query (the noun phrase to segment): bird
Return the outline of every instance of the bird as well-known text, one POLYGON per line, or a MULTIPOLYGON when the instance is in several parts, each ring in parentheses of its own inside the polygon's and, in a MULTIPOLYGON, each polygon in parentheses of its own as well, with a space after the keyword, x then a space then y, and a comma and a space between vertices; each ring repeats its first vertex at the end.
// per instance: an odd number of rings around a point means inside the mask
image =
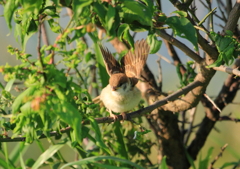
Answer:
POLYGON ((106 47, 99 45, 103 58, 107 73, 110 77, 109 79, 109 83, 106 87, 102 89, 101 93, 98 99, 102 102, 109 112, 111 117, 113 117, 114 121, 118 119, 117 115, 113 114, 113 112, 117 113, 121 113, 123 120, 127 119, 126 113, 136 107, 139 103, 141 99, 141 94, 140 90, 135 86, 141 78, 141 73, 146 63, 150 48, 146 40, 142 39, 143 40, 137 41, 134 45, 134 51, 130 50, 127 53, 120 61, 120 63, 116 60, 106 47))

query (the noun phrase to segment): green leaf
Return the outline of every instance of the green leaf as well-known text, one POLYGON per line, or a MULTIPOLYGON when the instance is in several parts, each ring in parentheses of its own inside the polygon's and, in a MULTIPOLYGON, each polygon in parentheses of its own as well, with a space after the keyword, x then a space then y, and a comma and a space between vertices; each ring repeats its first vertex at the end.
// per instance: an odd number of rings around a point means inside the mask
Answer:
POLYGON ((30 158, 26 160, 25 165, 31 168, 32 168, 33 164, 34 165, 35 162, 36 161, 31 158, 30 158))
POLYGON ((189 155, 187 151, 185 151, 186 155, 186 156, 188 160, 191 165, 192 168, 195 169, 196 169, 194 162, 194 161, 190 155, 189 155))
POLYGON ((125 23, 123 24, 121 24, 118 29, 117 35, 121 40, 121 38, 123 34, 126 30, 129 30, 129 25, 125 23))
POLYGON ((20 155, 19 154, 20 158, 21 169, 26 169, 26 166, 25 166, 22 154, 22 152, 19 153, 20 155))
POLYGON ((98 146, 106 153, 109 155, 111 154, 110 150, 109 149, 105 144, 103 140, 102 135, 97 122, 96 123, 95 119, 89 118, 91 125, 95 133, 96 141, 97 141, 96 144, 98 146))
POLYGON ((11 79, 7 84, 5 87, 5 90, 9 92, 11 89, 16 79, 11 79))
POLYGON ((85 8, 90 5, 93 1, 94 0, 73 0, 72 5, 74 13, 73 17, 76 19, 74 20, 78 20, 80 15, 81 15, 84 9, 85 8))
POLYGON ((35 91, 37 87, 38 86, 32 86, 30 87, 20 94, 15 100, 12 106, 12 110, 13 114, 17 113, 17 111, 18 113, 21 107, 24 102, 24 99, 32 95, 33 95, 33 94, 35 91))
POLYGON ((97 18, 98 16, 100 20, 103 25, 105 26, 105 18, 107 11, 103 5, 98 2, 94 2, 93 5, 93 9, 97 14, 97 18))
POLYGON ((240 162, 226 162, 228 163, 224 163, 222 167, 219 169, 223 169, 230 166, 238 166, 240 163, 240 162))
POLYGON ((29 146, 30 145, 26 145, 24 144, 26 143, 22 142, 17 144, 16 145, 14 148, 11 152, 9 156, 12 162, 15 163, 19 160, 20 156, 20 151, 22 155, 25 153, 29 146))
POLYGON ((63 101, 67 101, 67 99, 64 93, 56 86, 55 85, 54 91, 56 94, 59 100, 63 101))
POLYGON ((138 2, 140 1, 125 0, 123 3, 124 6, 122 7, 124 14, 124 18, 123 18, 126 23, 130 23, 130 24, 134 22, 135 21, 139 22, 142 25, 148 26, 152 26, 152 11, 147 6, 142 3, 138 2))
POLYGON ((183 11, 175 11, 171 13, 171 14, 175 13, 182 17, 187 17, 187 12, 183 11))
POLYGON ((31 104, 31 102, 27 102, 21 106, 20 111, 26 115, 30 115, 32 111, 31 104))
POLYGON ((56 6, 49 6, 45 7, 43 10, 42 8, 42 13, 43 13, 52 17, 53 18, 59 18, 59 14, 58 16, 56 6))
POLYGON ((8 165, 7 161, 2 159, 1 157, 0 159, 0 166, 4 169, 13 169, 16 167, 10 166, 8 165))
MULTIPOLYGON (((73 137, 72 140, 80 143, 82 140, 82 133, 81 129, 82 125, 81 126, 82 117, 78 110, 71 104, 67 101, 69 100, 58 100, 59 103, 53 103, 53 107, 55 111, 53 111, 55 114, 59 116, 61 120, 67 124, 68 124, 73 128, 72 135, 73 133, 73 137)), ((57 102, 57 100, 55 101, 57 102)))
POLYGON ((193 44, 196 51, 198 51, 197 36, 196 30, 195 29, 191 23, 187 18, 181 17, 173 16, 168 18, 167 18, 165 23, 169 25, 173 30, 175 35, 179 36, 180 37, 184 38, 188 40, 193 44))
POLYGON ((202 169, 208 168, 209 161, 211 158, 212 152, 214 148, 215 147, 210 147, 205 158, 206 159, 201 160, 201 158, 200 156, 199 163, 199 167, 197 168, 202 169))
POLYGON ((127 41, 131 47, 132 48, 134 48, 134 42, 133 38, 130 33, 129 30, 125 30, 124 34, 123 35, 123 39, 127 41))
POLYGON ((92 57, 92 56, 91 52, 89 52, 85 55, 85 59, 86 63, 89 62, 92 57))
POLYGON ((147 0, 143 0, 141 1, 145 3, 145 4, 151 12, 152 14, 154 11, 154 5, 153 1, 149 0, 151 1, 147 0))
POLYGON ((23 0, 21 1, 24 11, 24 12, 35 13, 33 14, 38 15, 39 13, 39 11, 42 7, 43 0, 36 0, 38 1, 34 0, 23 0))
POLYGON ((123 24, 119 26, 118 30, 117 35, 121 41, 123 39, 128 42, 131 47, 134 48, 134 41, 132 36, 130 35, 129 30, 129 25, 127 24, 123 24))
POLYGON ((100 51, 99 47, 97 43, 94 43, 94 46, 96 54, 96 59, 99 70, 99 74, 101 79, 102 85, 102 87, 104 87, 108 85, 108 83, 109 77, 107 72, 105 66, 103 59, 102 54, 100 51))
POLYGON ((6 1, 6 3, 4 7, 4 16, 6 21, 9 28, 10 30, 12 27, 11 22, 13 14, 14 14, 16 9, 18 8, 18 4, 19 0, 10 0, 6 1))
POLYGON ((10 159, 9 160, 8 151, 7 144, 5 141, 3 144, 3 150, 5 158, 5 159, 4 163, 3 161, 0 161, 0 165, 4 166, 8 166, 5 168, 10 169, 14 169, 15 168, 12 163, 10 159))
MULTIPOLYGON (((115 20, 116 12, 116 8, 115 8, 110 5, 109 5, 105 21, 106 25, 106 29, 109 35, 111 35, 112 32, 112 36, 115 36, 116 32, 113 28, 117 28, 115 27, 118 26, 119 23, 116 23, 116 18, 115 20)), ((117 19, 118 21, 120 20, 118 19, 117 19)))
POLYGON ((158 40, 155 34, 149 34, 147 38, 147 41, 150 46, 150 54, 153 54, 158 52, 161 46, 162 42, 161 40, 158 40))
POLYGON ((167 162, 166 161, 166 157, 165 155, 162 159, 161 163, 159 167, 159 169, 168 169, 167 162))
POLYGON ((101 160, 110 160, 119 161, 119 162, 128 164, 132 166, 137 169, 145 169, 139 165, 128 160, 123 159, 111 156, 95 156, 93 157, 86 158, 78 161, 68 163, 64 165, 59 169, 61 169, 65 168, 69 166, 77 165, 81 166, 80 165, 90 164, 88 163, 94 164, 101 160))
POLYGON ((55 33, 60 33, 61 29, 61 28, 58 22, 54 21, 54 19, 49 19, 48 22, 49 25, 51 30, 55 33))
POLYGON ((29 26, 27 30, 27 34, 30 35, 28 34, 33 34, 37 32, 38 28, 38 26, 34 20, 32 19, 30 22, 29 26))
POLYGON ((97 168, 111 169, 120 169, 118 168, 125 169, 131 169, 128 167, 119 166, 113 165, 115 166, 111 165, 103 164, 99 163, 95 163, 92 165, 99 167, 97 168))
POLYGON ((122 126, 120 123, 120 121, 116 121, 114 124, 114 132, 118 141, 116 143, 117 148, 117 152, 118 152, 121 158, 129 159, 126 147, 123 139, 124 137, 121 130, 122 126))
POLYGON ((67 140, 64 141, 60 143, 57 143, 57 144, 50 147, 43 153, 40 156, 37 160, 32 167, 32 169, 38 169, 43 163, 44 165, 44 162, 50 158, 59 150, 64 146, 67 141, 67 140))
POLYGON ((207 66, 208 68, 215 67, 219 66, 223 64, 223 61, 228 65, 232 64, 235 59, 239 55, 235 55, 238 50, 240 49, 240 45, 239 44, 236 40, 236 39, 232 37, 232 32, 228 30, 225 36, 223 36, 219 34, 214 32, 210 32, 210 35, 215 42, 216 47, 219 53, 218 59, 212 64, 207 66))

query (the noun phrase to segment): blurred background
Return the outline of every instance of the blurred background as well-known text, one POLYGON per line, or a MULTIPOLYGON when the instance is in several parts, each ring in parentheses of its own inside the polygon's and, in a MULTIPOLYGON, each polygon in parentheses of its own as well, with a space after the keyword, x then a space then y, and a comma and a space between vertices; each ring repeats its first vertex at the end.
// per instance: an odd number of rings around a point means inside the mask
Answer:
MULTIPOLYGON (((222 146, 228 142, 228 146, 222 156, 215 165, 215 167, 220 167, 224 163, 240 160, 240 132, 239 134, 240 123, 236 123, 231 121, 220 121, 215 125, 215 129, 211 132, 204 147, 197 158, 205 158, 208 150, 212 147, 214 148, 210 162, 218 155, 222 146)), ((0 65, 4 65, 7 63, 10 65, 15 65, 19 63, 15 56, 11 56, 7 51, 7 46, 10 45, 21 50, 21 45, 14 39, 14 23, 13 25, 13 29, 10 31, 6 24, 3 14, 3 8, 1 5, 0 8, 0 65)), ((176 91, 181 86, 176 71, 176 67, 169 63, 161 59, 161 63, 163 84, 163 92, 171 92, 176 91)), ((223 72, 217 72, 211 82, 206 91, 207 95, 213 98, 218 94, 225 80, 228 75, 223 72)), ((224 109, 221 115, 228 115, 231 113, 233 117, 240 118, 240 95, 238 94, 234 101, 224 109)), ((147 63, 154 75, 158 78, 159 68, 157 61, 160 57, 155 54, 149 56, 147 63)), ((33 35, 28 41, 26 47, 26 52, 37 58, 37 53, 36 49, 37 45, 37 35, 33 35)), ((38 158, 38 156, 41 152, 35 144, 31 145, 31 149, 28 149, 29 153, 25 153, 25 158, 38 158)), ((167 1, 162 1, 162 12, 169 16, 172 11, 176 10, 172 4, 167 1)), ((199 123, 205 115, 203 107, 200 102, 197 108, 196 119, 195 117, 194 125, 199 123)), ((200 20, 208 13, 207 9, 203 7, 201 3, 197 1, 196 3, 197 11, 197 15, 200 20)), ((69 17, 65 8, 63 7, 60 18, 60 23, 62 27, 65 27, 69 20, 69 17)), ((45 24, 50 45, 55 41, 57 34, 51 32, 47 24, 45 24)), ((222 30, 219 25, 225 25, 222 21, 215 17, 214 22, 214 30, 217 32, 222 30)), ((161 48, 158 53, 171 61, 171 57, 168 54, 163 42, 161 48)), ((73 159, 74 153, 66 147, 62 150, 66 156, 66 159, 73 159)), ((177 51, 183 63, 192 60, 179 50, 177 51)), ((147 32, 140 33, 135 36, 135 40, 141 39, 147 37, 147 32)), ((182 42, 192 49, 193 47, 187 40, 176 37, 182 42)), ((8 149, 12 151, 16 144, 16 143, 8 143, 8 149)), ((115 52, 113 47, 109 43, 103 44, 108 47, 110 51, 115 52)), ((217 1, 213 1, 212 8, 218 7, 217 1)), ((91 40, 87 36, 87 42, 91 48, 92 45, 91 40)), ((2 75, 0 75, 0 80, 2 84, 5 84, 2 75)), ((221 15, 220 11, 217 9, 217 13, 221 15)), ((48 142, 44 138, 42 142, 48 142)), ((233 4, 237 1, 233 0, 233 4)), ((170 29, 167 33, 171 33, 170 29)), ((201 57, 203 55, 200 50, 201 57)), ((191 137, 195 137, 193 133, 191 137)))

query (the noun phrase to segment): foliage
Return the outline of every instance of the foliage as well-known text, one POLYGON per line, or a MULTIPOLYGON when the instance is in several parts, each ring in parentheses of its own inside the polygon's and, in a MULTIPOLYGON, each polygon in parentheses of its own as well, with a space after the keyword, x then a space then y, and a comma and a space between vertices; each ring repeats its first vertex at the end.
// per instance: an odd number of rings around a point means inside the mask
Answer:
POLYGON ((238 41, 233 37, 233 33, 230 31, 226 31, 226 34, 223 36, 219 34, 214 32, 210 32, 210 35, 214 41, 216 46, 219 53, 218 59, 212 64, 208 66, 209 68, 213 67, 217 67, 225 63, 228 65, 232 64, 236 58, 237 58, 240 53, 240 45, 238 41))
POLYGON ((176 69, 177 71, 178 76, 180 81, 181 87, 185 86, 192 82, 193 82, 194 78, 195 78, 196 74, 194 70, 194 68, 192 68, 192 67, 194 63, 195 62, 190 61, 188 63, 187 61, 186 68, 187 68, 186 72, 182 75, 180 71, 180 65, 177 65, 176 69))
MULTIPOLYGON (((22 49, 18 49, 13 46, 8 46, 8 52, 16 57, 21 63, 15 66, 8 65, 0 66, 0 71, 4 76, 7 85, 0 84, 1 91, 0 104, 1 121, 0 125, 2 129, 0 139, 21 139, 25 142, 17 144, 14 150, 9 154, 6 143, 1 143, 0 153, 5 157, 0 159, 0 166, 4 168, 37 168, 48 165, 52 168, 64 168, 68 166, 79 166, 83 168, 145 168, 149 167, 167 169, 167 157, 164 157, 161 164, 154 165, 149 158, 152 147, 156 146, 152 133, 145 127, 126 122, 122 124, 118 121, 113 124, 98 124, 94 118, 107 116, 105 109, 96 104, 92 104, 92 96, 88 91, 88 87, 101 83, 100 87, 104 87, 108 82, 108 78, 98 46, 100 41, 96 32, 100 29, 104 29, 109 40, 118 38, 129 47, 134 47, 133 32, 148 32, 147 39, 152 54, 158 52, 161 46, 162 42, 156 33, 165 23, 173 31, 174 35, 188 40, 198 52, 197 36, 196 29, 187 17, 187 13, 182 11, 173 11, 174 16, 167 16, 160 11, 154 2, 146 0, 139 1, 125 0, 106 1, 96 0, 36 0, 9 0, 5 1, 0 0, 4 7, 4 17, 9 28, 14 30, 15 39, 20 42, 22 49), (41 24, 48 24, 51 30, 51 35, 58 35, 55 41, 51 44, 41 45, 41 38, 38 38, 38 48, 33 56, 24 51, 28 40, 34 34, 41 34, 41 24), (37 159, 30 158, 26 159, 22 158, 31 143, 37 143, 42 153, 37 159), (73 13, 66 27, 62 28, 59 21, 64 6, 72 9, 73 13), (80 160, 71 163, 65 159, 60 150, 65 146, 74 151, 80 160), (98 68, 98 78, 96 82, 91 82, 91 66, 96 64, 98 68), (86 35, 94 42, 92 49, 84 40, 86 35), (45 149, 40 139, 47 138, 50 147, 45 149), (13 90, 14 83, 22 83, 16 94, 13 90), (89 122, 90 125, 83 125, 82 121, 89 122), (88 143, 84 145, 84 139, 88 143)), ((235 50, 237 43, 229 32, 224 37, 212 31, 211 35, 220 54, 218 60, 208 67, 218 66, 224 61, 227 65, 236 57, 239 51, 235 50)), ((193 81, 196 74, 191 66, 194 62, 187 62, 187 74, 181 75, 178 65, 177 70, 182 87, 193 81)), ((211 150, 201 165, 207 166, 211 150)), ((144 118, 139 117, 135 122, 140 125, 144 118)))

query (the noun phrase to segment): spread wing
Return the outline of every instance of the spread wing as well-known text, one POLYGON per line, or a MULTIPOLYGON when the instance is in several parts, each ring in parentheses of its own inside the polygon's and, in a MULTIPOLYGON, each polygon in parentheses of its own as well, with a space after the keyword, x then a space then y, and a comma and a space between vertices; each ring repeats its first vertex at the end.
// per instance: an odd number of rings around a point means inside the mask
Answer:
POLYGON ((100 47, 101 52, 103 56, 104 61, 106 68, 107 72, 109 75, 110 77, 112 74, 119 73, 123 73, 123 71, 119 63, 118 62, 109 51, 106 47, 105 49, 102 45, 98 46, 100 47))
POLYGON ((134 45, 134 49, 135 48, 133 52, 130 50, 129 51, 122 59, 121 61, 124 66, 125 72, 128 77, 135 77, 139 79, 141 76, 141 72, 143 68, 146 63, 147 58, 149 53, 150 47, 147 43, 146 40, 142 39, 141 41, 137 41, 134 45))

